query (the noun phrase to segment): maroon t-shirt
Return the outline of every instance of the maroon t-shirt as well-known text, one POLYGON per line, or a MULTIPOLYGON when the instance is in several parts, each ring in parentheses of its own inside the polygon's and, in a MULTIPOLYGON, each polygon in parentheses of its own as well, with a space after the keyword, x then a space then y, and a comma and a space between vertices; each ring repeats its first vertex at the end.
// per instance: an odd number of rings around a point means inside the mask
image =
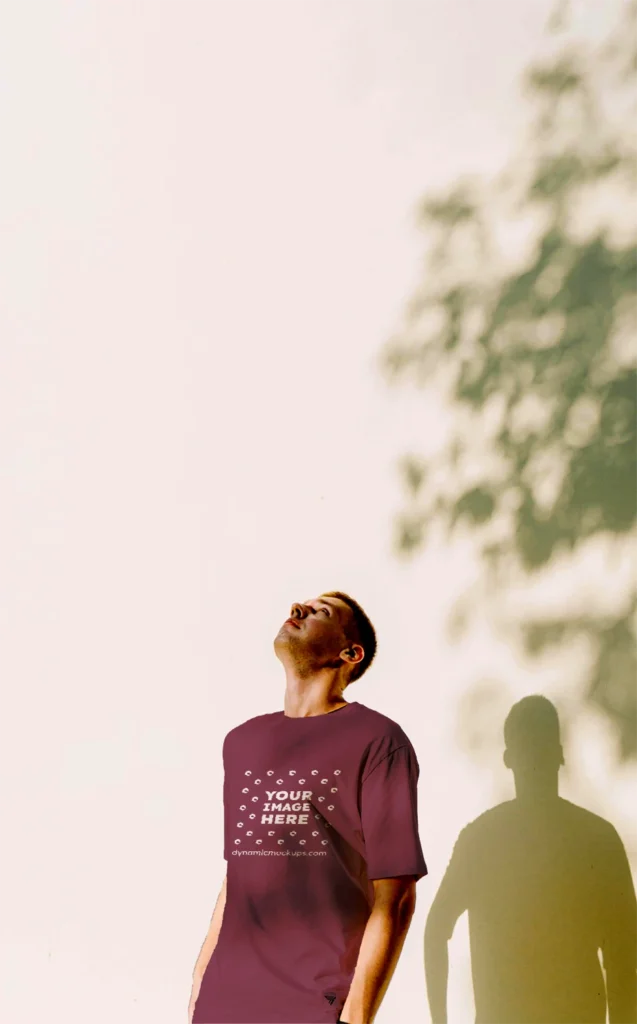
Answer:
POLYGON ((355 701, 328 713, 306 718, 287 717, 282 711, 256 716, 228 732, 223 745, 225 838, 224 855, 227 861, 227 896, 219 940, 205 972, 193 1017, 193 1024, 334 1024, 340 1016, 353 977, 362 937, 374 898, 373 879, 402 876, 422 877, 428 873, 418 833, 417 803, 418 759, 406 734, 395 721, 355 701))

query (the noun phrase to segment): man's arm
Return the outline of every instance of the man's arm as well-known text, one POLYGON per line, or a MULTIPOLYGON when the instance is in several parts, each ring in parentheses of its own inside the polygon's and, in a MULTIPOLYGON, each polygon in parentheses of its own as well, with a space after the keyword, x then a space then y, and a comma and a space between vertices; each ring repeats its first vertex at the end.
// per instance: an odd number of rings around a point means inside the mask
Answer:
POLYGON ((223 881, 215 906, 208 931, 194 968, 193 975, 193 982, 188 1010, 188 1022, 191 1024, 195 1006, 199 993, 204 973, 216 946, 221 928, 226 899, 227 873, 223 881))
POLYGON ((349 992, 341 1013, 341 1019, 348 1024, 372 1024, 392 977, 410 926, 416 902, 416 882, 412 875, 400 877, 374 880, 375 901, 364 931, 356 966, 349 992))

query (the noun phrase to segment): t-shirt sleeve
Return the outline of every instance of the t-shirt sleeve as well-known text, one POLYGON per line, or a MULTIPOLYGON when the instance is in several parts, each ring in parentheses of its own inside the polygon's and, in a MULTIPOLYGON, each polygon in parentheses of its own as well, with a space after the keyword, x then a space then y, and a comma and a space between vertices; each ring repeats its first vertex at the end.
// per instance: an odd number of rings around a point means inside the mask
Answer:
POLYGON ((227 862, 231 853, 230 846, 230 827, 231 805, 229 795, 229 784, 226 755, 227 751, 228 738, 227 735, 223 742, 222 753, 223 777, 223 821, 224 843, 224 858, 227 862))
POLYGON ((417 789, 419 767, 414 748, 409 744, 396 748, 382 759, 362 781, 361 794, 361 817, 368 875, 369 880, 411 875, 418 880, 428 873, 418 833, 418 812, 417 789))

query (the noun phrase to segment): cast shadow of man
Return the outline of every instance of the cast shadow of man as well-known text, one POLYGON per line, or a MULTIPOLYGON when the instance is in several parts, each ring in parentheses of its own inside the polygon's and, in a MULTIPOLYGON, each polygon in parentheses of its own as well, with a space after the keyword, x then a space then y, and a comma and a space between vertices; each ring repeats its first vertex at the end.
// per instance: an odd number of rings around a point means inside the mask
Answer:
POLYGON ((514 773, 516 797, 486 811, 460 831, 445 874, 429 912, 425 929, 425 970, 428 1000, 433 1024, 447 1024, 448 945, 459 917, 468 910, 472 974, 477 1024, 605 1024, 608 1000, 609 1024, 634 1024, 637 1020, 637 909, 634 885, 626 853, 617 831, 607 820, 558 796, 558 772, 564 762, 556 708, 547 698, 533 694, 514 705, 506 718, 504 762, 514 773), (598 952, 603 956, 606 986, 598 952))

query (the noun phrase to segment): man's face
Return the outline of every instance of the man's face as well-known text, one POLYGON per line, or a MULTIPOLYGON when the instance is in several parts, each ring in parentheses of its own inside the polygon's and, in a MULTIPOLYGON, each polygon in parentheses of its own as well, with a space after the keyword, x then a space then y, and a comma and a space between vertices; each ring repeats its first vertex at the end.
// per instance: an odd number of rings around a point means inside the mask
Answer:
POLYGON ((351 647, 348 635, 352 613, 348 605, 336 598, 330 597, 319 597, 291 605, 290 618, 286 620, 279 631, 275 640, 275 649, 285 648, 294 653, 297 662, 316 668, 329 664, 337 665, 340 652, 351 647))

